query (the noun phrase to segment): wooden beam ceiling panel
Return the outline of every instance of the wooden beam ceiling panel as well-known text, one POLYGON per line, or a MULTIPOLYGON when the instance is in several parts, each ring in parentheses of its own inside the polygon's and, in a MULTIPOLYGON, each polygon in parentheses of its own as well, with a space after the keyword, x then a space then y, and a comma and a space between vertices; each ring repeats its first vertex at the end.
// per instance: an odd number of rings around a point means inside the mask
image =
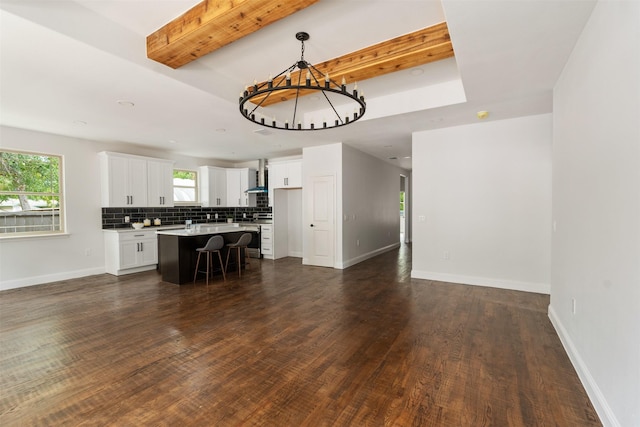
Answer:
POLYGON ((147 57, 176 69, 213 51, 307 7, 320 0, 205 0, 147 37, 147 57))
MULTIPOLYGON (((331 79, 339 83, 344 77, 349 84, 386 74, 407 69, 454 56, 454 53, 446 22, 443 22, 366 48, 314 65, 318 69, 323 72, 329 73, 331 79)), ((254 97, 251 101, 266 106, 296 98, 296 90, 283 90, 272 94, 266 99, 262 101, 267 95, 254 97)), ((292 82, 297 82, 300 70, 290 74, 292 82)), ((300 96, 305 95, 315 91, 300 91, 300 96)))

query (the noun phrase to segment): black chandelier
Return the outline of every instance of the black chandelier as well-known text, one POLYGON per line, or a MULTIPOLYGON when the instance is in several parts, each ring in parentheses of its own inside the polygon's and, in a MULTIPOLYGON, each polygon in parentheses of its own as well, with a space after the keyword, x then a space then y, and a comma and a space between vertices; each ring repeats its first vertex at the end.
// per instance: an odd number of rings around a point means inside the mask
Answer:
POLYGON ((242 115, 247 119, 257 124, 275 129, 286 130, 304 131, 325 129, 338 127, 353 123, 361 118, 365 113, 366 105, 363 93, 358 93, 356 82, 352 92, 347 91, 346 81, 343 76, 341 84, 331 80, 328 74, 322 72, 304 59, 305 41, 309 39, 309 34, 305 32, 297 32, 295 38, 301 42, 301 58, 274 78, 270 77, 267 82, 259 84, 255 81, 253 85, 245 87, 239 98, 239 108, 242 115), (335 119, 329 121, 325 119, 317 125, 312 122, 308 127, 304 127, 301 121, 297 119, 298 107, 298 99, 302 91, 310 91, 308 90, 320 91, 335 115, 335 119), (275 92, 295 90, 295 99, 291 121, 278 122, 275 117, 267 118, 268 116, 256 111, 275 92), (357 103, 352 114, 340 115, 326 93, 335 93, 357 103), (296 68, 300 69, 296 85, 291 82, 291 74, 296 68), (257 97, 262 99, 254 105, 245 105, 250 101, 257 97), (307 70, 306 77, 302 82, 302 70, 307 70))

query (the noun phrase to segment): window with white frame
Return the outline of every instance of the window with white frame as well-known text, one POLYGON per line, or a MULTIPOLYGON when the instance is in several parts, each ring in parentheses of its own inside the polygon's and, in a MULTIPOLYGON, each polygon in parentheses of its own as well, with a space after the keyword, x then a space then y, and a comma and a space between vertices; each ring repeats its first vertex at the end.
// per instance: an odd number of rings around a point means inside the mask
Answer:
POLYGON ((175 204, 191 204, 198 203, 198 188, 197 184, 198 180, 196 171, 174 169, 173 174, 173 196, 175 204))
POLYGON ((64 225, 62 171, 62 157, 57 155, 24 152, 8 150, 0 150, 0 237, 11 237, 21 235, 36 235, 64 233, 64 225))

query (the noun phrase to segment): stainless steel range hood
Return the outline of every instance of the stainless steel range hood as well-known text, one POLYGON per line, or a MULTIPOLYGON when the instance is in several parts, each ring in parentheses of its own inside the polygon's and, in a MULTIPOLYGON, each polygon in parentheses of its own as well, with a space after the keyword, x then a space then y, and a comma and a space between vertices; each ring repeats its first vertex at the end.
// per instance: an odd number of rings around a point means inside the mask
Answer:
POLYGON ((258 186, 251 188, 247 189, 244 193, 268 193, 268 189, 265 185, 265 177, 266 159, 259 159, 258 174, 258 186))

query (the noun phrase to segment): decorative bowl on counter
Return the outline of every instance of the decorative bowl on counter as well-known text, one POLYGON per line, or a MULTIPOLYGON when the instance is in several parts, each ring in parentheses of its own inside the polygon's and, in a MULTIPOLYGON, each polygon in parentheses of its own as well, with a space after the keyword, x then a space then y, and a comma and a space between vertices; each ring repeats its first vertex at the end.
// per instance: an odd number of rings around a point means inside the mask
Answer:
POLYGON ((132 223, 132 227, 137 230, 142 229, 144 227, 144 223, 138 222, 134 222, 136 223, 132 223))

